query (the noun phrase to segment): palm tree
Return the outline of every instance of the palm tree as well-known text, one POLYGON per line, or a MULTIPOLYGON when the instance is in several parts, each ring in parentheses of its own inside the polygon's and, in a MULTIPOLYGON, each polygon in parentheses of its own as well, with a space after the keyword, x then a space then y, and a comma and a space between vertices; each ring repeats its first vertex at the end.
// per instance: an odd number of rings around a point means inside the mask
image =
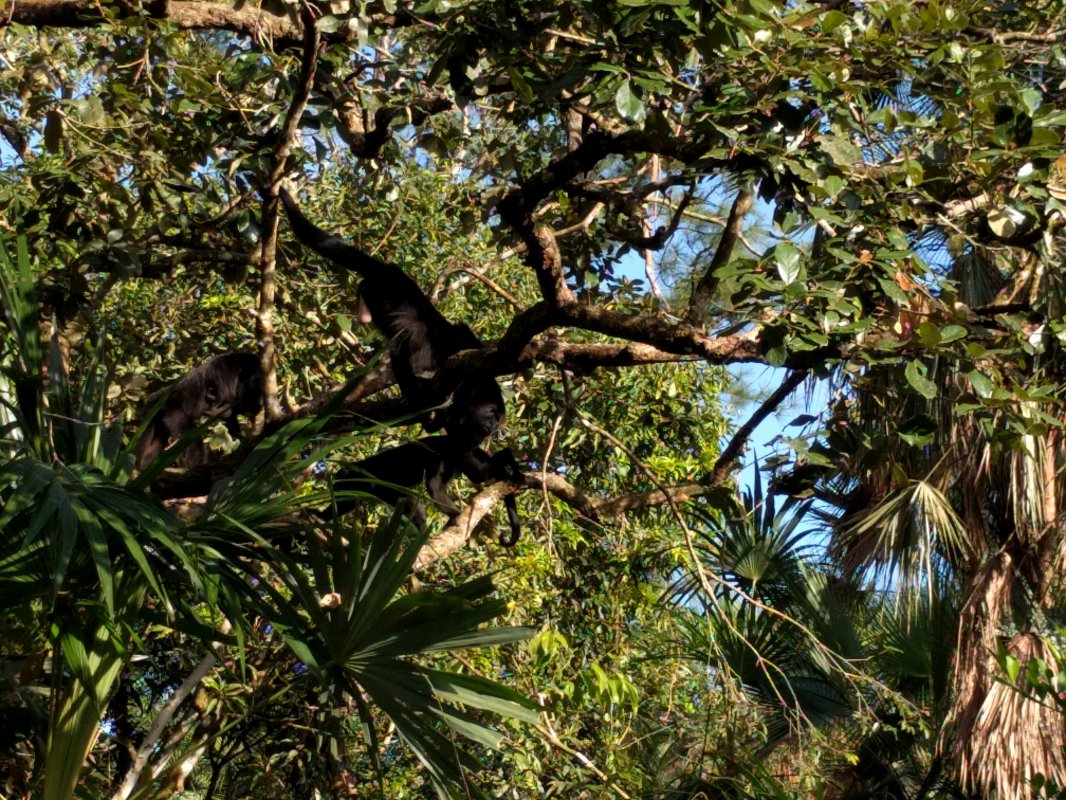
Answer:
POLYGON ((717 693, 736 688, 745 705, 759 709, 762 744, 752 740, 731 755, 724 768, 699 764, 689 784, 730 797, 795 796, 790 781, 802 764, 801 731, 817 732, 852 755, 828 766, 832 781, 821 789, 827 798, 883 797, 910 800, 947 784, 924 727, 927 715, 944 719, 951 652, 957 623, 956 587, 936 578, 922 593, 901 595, 885 581, 870 582, 818 542, 828 507, 808 501, 787 503, 779 512, 758 479, 735 506, 696 510, 691 528, 699 566, 678 576, 670 595, 684 614, 682 656, 707 665, 717 693), (770 771, 764 758, 778 766, 770 771))
MULTIPOLYGON (((1042 637, 1052 634, 1064 611, 1057 597, 1059 566, 1064 550, 1060 523, 1063 489, 1059 421, 1043 410, 1043 397, 1060 379, 1059 358, 1042 347, 1031 347, 1026 363, 1012 363, 991 357, 968 365, 942 360, 883 363, 866 369, 846 400, 838 404, 819 453, 836 467, 823 470, 815 489, 822 501, 839 510, 832 524, 831 554, 851 569, 887 587, 911 604, 946 591, 958 610, 957 633, 952 642, 951 679, 942 696, 942 713, 934 719, 939 753, 948 760, 960 785, 967 790, 1013 800, 1030 796, 1030 783, 1037 774, 1061 784, 1066 777, 1066 729, 1062 715, 1003 683, 994 658, 1001 650, 1023 663, 1051 656, 1042 637), (903 373, 920 370, 927 385, 903 373), (1004 383, 1017 387, 1012 393, 996 387, 1004 383)), ((1009 340, 1011 331, 995 334, 1009 340)))

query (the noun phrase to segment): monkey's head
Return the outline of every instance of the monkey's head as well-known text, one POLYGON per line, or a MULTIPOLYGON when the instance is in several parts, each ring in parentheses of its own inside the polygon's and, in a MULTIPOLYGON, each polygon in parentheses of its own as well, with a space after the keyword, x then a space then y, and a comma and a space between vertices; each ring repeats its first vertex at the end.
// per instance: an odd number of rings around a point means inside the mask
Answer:
POLYGON ((446 413, 445 427, 450 435, 477 445, 496 432, 503 425, 505 414, 503 397, 499 387, 491 376, 473 376, 459 384, 453 395, 451 404, 446 413))
POLYGON ((262 408, 263 389, 258 357, 249 353, 228 353, 214 358, 201 366, 199 374, 202 382, 203 406, 198 413, 235 415, 240 414, 252 419, 262 408))

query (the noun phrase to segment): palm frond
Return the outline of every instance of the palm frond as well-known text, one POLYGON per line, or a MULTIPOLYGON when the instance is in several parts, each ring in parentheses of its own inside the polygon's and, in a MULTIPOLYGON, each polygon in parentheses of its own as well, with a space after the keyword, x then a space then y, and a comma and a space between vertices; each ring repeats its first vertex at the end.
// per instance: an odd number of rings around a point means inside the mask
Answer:
MULTIPOLYGON (((414 529, 398 513, 364 543, 357 532, 349 531, 345 540, 335 537, 325 545, 313 539, 308 542, 313 584, 290 556, 275 551, 271 556, 278 588, 265 581, 257 590, 257 603, 313 677, 342 704, 363 696, 383 711, 424 766, 441 796, 480 795, 463 774, 478 767, 475 758, 455 744, 447 730, 486 746, 497 747, 501 735, 466 709, 495 713, 533 723, 537 718, 537 705, 520 694, 494 682, 422 666, 411 658, 423 654, 492 646, 524 640, 532 633, 527 628, 482 627, 506 611, 506 602, 492 597, 494 586, 488 577, 475 579, 447 592, 415 592, 397 597, 428 534, 414 529)), ((366 703, 353 702, 367 732, 374 726, 366 703)))
POLYGON ((947 553, 949 557, 971 552, 972 544, 965 526, 947 497, 935 485, 923 480, 913 480, 906 486, 890 494, 874 507, 849 520, 839 532, 833 551, 851 570, 898 571, 909 580, 925 583, 934 579, 939 560, 947 553))

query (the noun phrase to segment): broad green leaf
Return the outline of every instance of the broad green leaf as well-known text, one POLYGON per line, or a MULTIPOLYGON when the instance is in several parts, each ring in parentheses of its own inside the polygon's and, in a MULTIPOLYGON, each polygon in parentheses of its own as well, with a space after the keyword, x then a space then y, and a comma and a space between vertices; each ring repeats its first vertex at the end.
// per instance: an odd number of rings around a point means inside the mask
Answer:
POLYGON ((643 119, 646 113, 643 101, 633 87, 631 81, 627 80, 621 83, 615 93, 615 105, 620 115, 629 121, 637 122, 643 119))
POLYGON ((789 242, 781 242, 774 248, 774 256, 782 282, 788 285, 800 280, 804 272, 802 259, 799 250, 789 242))
POLYGON ((920 394, 927 399, 934 399, 938 393, 936 385, 925 376, 926 372, 926 367, 918 361, 912 359, 907 365, 905 369, 905 376, 908 383, 920 394))
POLYGON ((991 398, 997 388, 994 382, 981 372, 976 369, 968 373, 968 377, 974 390, 980 398, 985 399, 991 398))

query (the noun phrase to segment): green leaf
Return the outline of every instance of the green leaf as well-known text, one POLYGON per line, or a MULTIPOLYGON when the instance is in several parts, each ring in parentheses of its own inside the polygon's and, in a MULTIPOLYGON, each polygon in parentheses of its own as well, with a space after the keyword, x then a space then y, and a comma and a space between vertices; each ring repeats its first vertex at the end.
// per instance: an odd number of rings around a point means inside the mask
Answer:
POLYGON ((822 16, 821 25, 822 30, 827 33, 831 32, 848 21, 848 16, 837 10, 830 10, 822 16))
POLYGON ((863 160, 862 151, 845 136, 826 136, 821 143, 821 147, 830 157, 836 165, 849 167, 863 160))
POLYGON ((508 74, 512 84, 520 100, 525 103, 531 103, 535 98, 535 93, 530 85, 517 68, 508 68, 508 74))
POLYGON ((615 93, 615 104, 620 115, 631 122, 638 122, 644 118, 646 112, 643 102, 630 81, 626 80, 621 83, 615 93))
POLYGON ((781 242, 774 248, 774 256, 778 269, 778 274, 786 285, 794 283, 801 279, 804 273, 803 265, 800 252, 795 246, 788 242, 781 242))
POLYGON ((839 176, 835 175, 831 175, 825 179, 824 186, 827 193, 830 197, 834 197, 846 187, 845 181, 839 176))
POLYGON ((922 447, 932 442, 938 427, 936 422, 930 415, 922 414, 910 418, 901 425, 898 431, 899 437, 912 446, 922 447))
POLYGON ((925 320, 918 325, 915 331, 919 340, 923 347, 930 348, 934 347, 941 343, 942 339, 938 326, 929 320, 925 320))
POLYGON ((910 386, 927 399, 934 399, 937 395, 937 386, 925 376, 927 369, 925 365, 918 361, 912 360, 907 365, 905 369, 905 377, 910 386))
POLYGON ((967 328, 961 325, 951 324, 940 329, 940 337, 941 343, 950 343, 966 337, 969 334, 967 328))
POLYGON ((975 393, 982 399, 990 399, 996 391, 996 385, 992 380, 978 370, 974 370, 967 374, 975 393))

